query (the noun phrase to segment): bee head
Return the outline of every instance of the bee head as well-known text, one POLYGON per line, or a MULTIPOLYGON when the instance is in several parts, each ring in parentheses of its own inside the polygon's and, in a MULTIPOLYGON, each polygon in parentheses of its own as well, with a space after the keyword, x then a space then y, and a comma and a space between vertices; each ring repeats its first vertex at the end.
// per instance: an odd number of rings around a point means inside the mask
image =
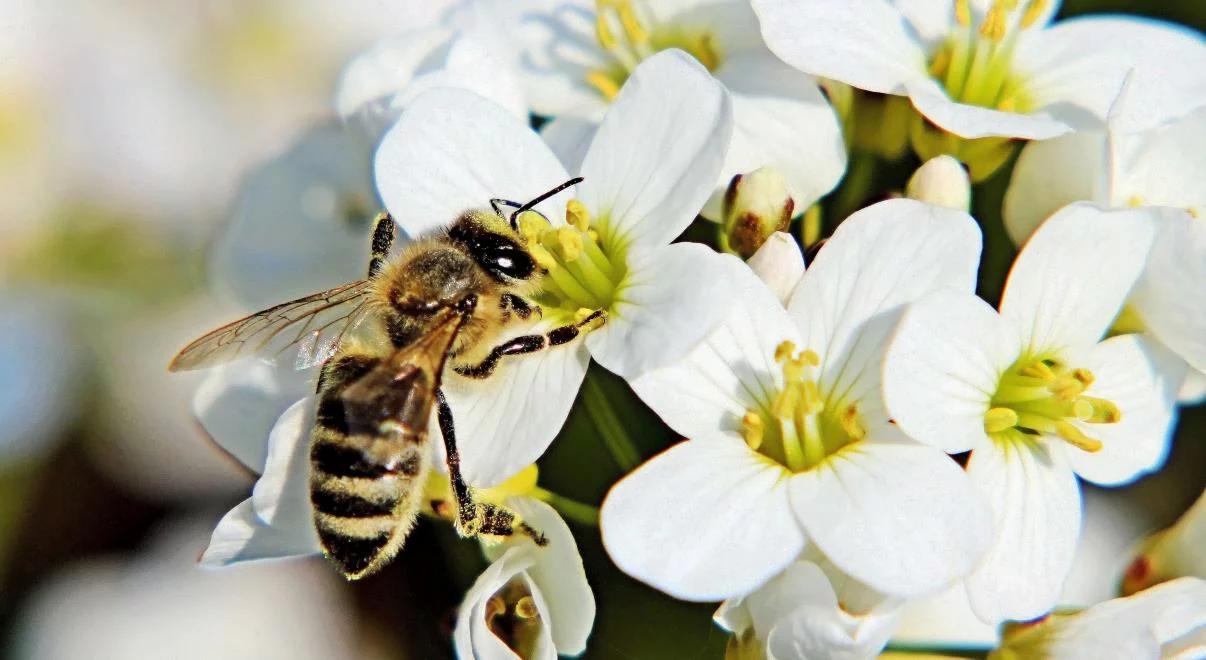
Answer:
POLYGON ((528 280, 536 271, 536 265, 518 233, 507 219, 490 210, 476 209, 462 214, 448 230, 450 240, 465 251, 484 270, 495 280, 504 283, 528 280))

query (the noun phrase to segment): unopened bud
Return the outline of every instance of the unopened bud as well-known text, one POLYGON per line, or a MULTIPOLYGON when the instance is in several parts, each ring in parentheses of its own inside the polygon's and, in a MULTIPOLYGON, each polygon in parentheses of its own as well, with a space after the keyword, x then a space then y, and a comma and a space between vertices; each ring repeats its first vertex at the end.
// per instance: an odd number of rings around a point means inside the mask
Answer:
POLYGON ((1174 525, 1147 538, 1142 544, 1139 553, 1128 567, 1122 581, 1121 590, 1124 595, 1130 595, 1159 583, 1186 576, 1206 577, 1206 560, 1201 551, 1206 545, 1206 492, 1197 501, 1174 525))
POLYGON ((782 232, 774 232, 748 260, 748 264, 755 274, 774 292, 781 302, 785 304, 805 271, 805 264, 801 250, 795 241, 789 234, 782 232))
POLYGON ((729 250, 745 258, 750 258, 774 232, 786 230, 790 223, 795 204, 788 191, 786 181, 778 171, 771 167, 763 167, 752 172, 734 177, 725 194, 723 209, 723 229, 729 250))
POLYGON ((970 210, 970 183, 968 173, 956 159, 948 155, 940 155, 929 160, 919 167, 910 179, 906 188, 907 197, 932 204, 966 212, 970 210))

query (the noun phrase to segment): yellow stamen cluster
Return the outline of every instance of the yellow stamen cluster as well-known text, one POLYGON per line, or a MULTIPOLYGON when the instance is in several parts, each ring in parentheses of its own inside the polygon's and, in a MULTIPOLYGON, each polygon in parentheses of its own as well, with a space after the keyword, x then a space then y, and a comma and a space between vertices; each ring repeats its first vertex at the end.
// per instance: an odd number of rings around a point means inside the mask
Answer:
POLYGON ((537 212, 526 212, 518 220, 519 231, 538 266, 548 274, 540 282, 541 290, 533 296, 546 312, 558 312, 577 321, 594 310, 610 308, 625 272, 622 264, 608 256, 600 242, 598 234, 591 226, 590 213, 579 200, 571 200, 567 207, 565 225, 555 227, 537 212))
POLYGON ((797 350, 792 342, 784 341, 776 348, 775 361, 781 365, 784 387, 771 401, 769 415, 771 424, 769 428, 758 413, 750 411, 742 418, 741 433, 750 447, 780 462, 795 473, 813 468, 847 444, 863 439, 866 434, 856 403, 829 409, 818 385, 820 358, 810 349, 797 350))
POLYGON ((973 26, 971 9, 967 0, 958 0, 955 4, 955 18, 958 25, 945 44, 934 56, 930 64, 930 73, 943 84, 951 98, 961 102, 1013 112, 1028 112, 1032 103, 1016 78, 1010 75, 1013 56, 1019 34, 1034 25, 1046 7, 1046 0, 1031 0, 1025 4, 1020 17, 1016 15, 1019 8, 1019 0, 996 0, 985 14, 978 26, 973 26))
POLYGON ((1053 359, 1036 359, 1023 362, 1011 369, 1002 377, 996 393, 991 400, 991 408, 984 416, 984 427, 986 432, 1000 439, 1021 439, 1039 434, 1054 435, 1085 451, 1094 452, 1102 449, 1101 441, 1087 436, 1075 422, 1094 424, 1117 423, 1121 418, 1121 413, 1116 405, 1110 401, 1083 394, 1095 381, 1094 375, 1086 369, 1073 369, 1053 359))

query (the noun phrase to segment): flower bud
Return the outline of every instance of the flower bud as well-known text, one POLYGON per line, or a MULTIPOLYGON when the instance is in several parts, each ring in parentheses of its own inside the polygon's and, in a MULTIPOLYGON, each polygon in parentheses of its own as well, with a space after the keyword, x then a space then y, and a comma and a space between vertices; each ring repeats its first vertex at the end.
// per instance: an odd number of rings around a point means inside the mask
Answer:
POLYGON ((1202 554, 1202 548, 1206 546, 1206 493, 1204 493, 1190 509, 1170 527, 1147 538, 1141 545, 1139 554, 1128 567, 1122 581, 1121 590, 1124 595, 1130 595, 1159 583, 1186 576, 1206 577, 1206 558, 1202 554))
POLYGON ((732 180, 725 194, 723 208, 723 227, 726 249, 745 258, 751 257, 773 232, 786 230, 790 222, 795 205, 788 191, 785 178, 773 167, 763 167, 750 173, 736 175, 732 180))
POLYGON ((956 159, 948 155, 940 155, 929 160, 919 167, 910 179, 906 188, 906 196, 913 199, 966 212, 970 210, 970 184, 968 173, 956 159))
POLYGON ((805 271, 804 259, 799 247, 789 234, 775 231, 747 262, 756 275, 774 292, 781 302, 785 304, 805 271))

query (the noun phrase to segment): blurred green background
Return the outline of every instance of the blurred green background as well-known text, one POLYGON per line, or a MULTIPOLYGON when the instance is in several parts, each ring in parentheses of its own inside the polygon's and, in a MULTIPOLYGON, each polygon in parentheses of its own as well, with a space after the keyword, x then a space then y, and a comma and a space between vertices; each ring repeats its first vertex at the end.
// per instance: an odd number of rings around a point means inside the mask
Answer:
MULTIPOLYGON (((281 151, 302 128, 329 116, 333 78, 350 55, 435 9, 427 2, 232 0, 205 2, 0 0, 0 330, 0 620, 0 646, 8 657, 319 657, 438 658, 448 656, 455 607, 485 564, 475 544, 457 539, 448 526, 424 520, 390 569, 359 583, 345 584, 319 560, 276 563, 212 573, 194 567, 215 521, 249 492, 253 477, 209 443, 189 409, 199 376, 166 374, 165 366, 177 347, 230 311, 207 290, 206 247, 221 228, 242 172, 281 151)), ((661 595, 623 576, 606 558, 596 528, 573 526, 600 607, 587 658, 714 658, 722 656, 727 636, 710 622, 714 604, 686 604, 661 595)), ((1090 572, 1116 563, 1132 541, 1173 521, 1202 491, 1206 408, 1184 410, 1167 469, 1120 491, 1087 490, 1085 545, 1118 556, 1084 558, 1069 584, 1087 594, 1111 590, 1090 572)), ((539 463, 544 488, 595 505, 623 471, 606 447, 593 410, 579 402, 554 447, 539 463)), ((1009 171, 1008 166, 974 191, 974 211, 987 237, 980 294, 994 302, 1014 253, 998 214, 1009 171)), ((619 414, 644 458, 677 440, 618 379, 593 366, 589 377, 619 414)), ((1206 4, 1198 0, 1065 0, 1060 16, 1124 11, 1206 28, 1206 4)), ((917 161, 874 163, 875 187, 859 200, 827 198, 822 207, 859 206, 901 189, 917 161)))

